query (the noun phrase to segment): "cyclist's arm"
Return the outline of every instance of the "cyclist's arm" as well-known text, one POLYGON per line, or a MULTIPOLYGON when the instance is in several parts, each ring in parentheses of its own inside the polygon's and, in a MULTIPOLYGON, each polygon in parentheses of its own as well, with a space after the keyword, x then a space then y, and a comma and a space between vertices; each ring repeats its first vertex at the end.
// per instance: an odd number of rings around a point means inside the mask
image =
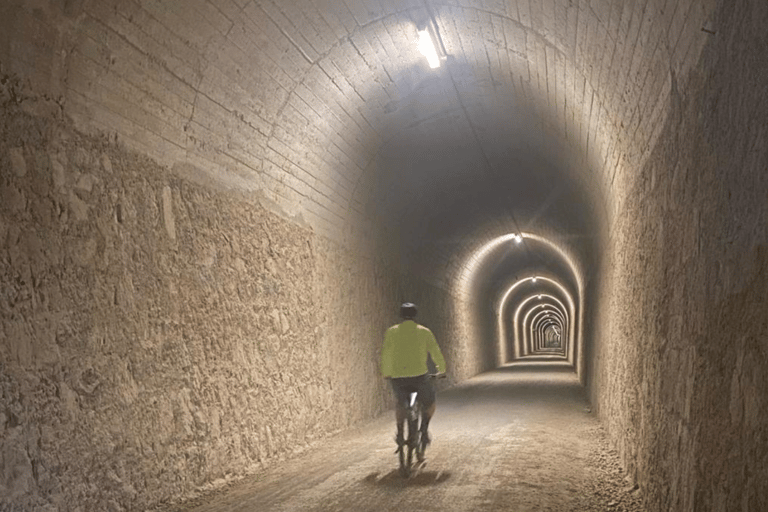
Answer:
POLYGON ((426 342, 427 344, 427 349, 434 363, 436 368, 439 373, 444 373, 446 370, 446 364, 444 358, 440 349, 432 332, 428 330, 428 334, 426 342))
POLYGON ((393 358, 393 341, 392 337, 388 331, 386 332, 382 351, 381 362, 381 372, 384 378, 389 378, 392 376, 393 358))

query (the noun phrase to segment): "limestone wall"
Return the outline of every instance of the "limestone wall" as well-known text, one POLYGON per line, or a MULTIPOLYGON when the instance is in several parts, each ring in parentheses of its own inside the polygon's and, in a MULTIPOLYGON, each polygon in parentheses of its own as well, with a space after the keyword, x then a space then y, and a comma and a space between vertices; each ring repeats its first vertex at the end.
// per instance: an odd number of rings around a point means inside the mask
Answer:
POLYGON ((379 335, 390 321, 397 279, 387 266, 336 245, 254 203, 182 181, 149 160, 124 151, 109 141, 81 137, 63 124, 29 116, 6 104, 0 119, 0 393, 0 509, 25 510, 136 510, 184 495, 206 483, 244 473, 334 431, 379 413, 388 404, 385 386, 376 379, 379 335))
POLYGON ((323 437, 376 416, 392 406, 390 390, 378 373, 380 346, 384 330, 397 320, 399 300, 418 300, 422 321, 434 329, 445 351, 454 380, 472 375, 479 364, 455 346, 459 338, 449 296, 388 262, 385 249, 347 248, 264 206, 260 200, 192 183, 107 138, 84 136, 71 129, 59 104, 15 90, 6 76, 5 100, 0 111, 0 420, 0 510, 140 510, 191 496, 194 492, 252 472, 323 437))
POLYGON ((647 500, 648 510, 700 511, 768 510, 768 404, 768 316, 768 144, 768 106, 765 25, 768 21, 768 5, 762 2, 737 1, 724 6, 697 71, 689 77, 672 77, 672 112, 649 162, 626 187, 608 251, 601 287, 602 306, 597 327, 592 394, 628 466, 635 475, 647 500))

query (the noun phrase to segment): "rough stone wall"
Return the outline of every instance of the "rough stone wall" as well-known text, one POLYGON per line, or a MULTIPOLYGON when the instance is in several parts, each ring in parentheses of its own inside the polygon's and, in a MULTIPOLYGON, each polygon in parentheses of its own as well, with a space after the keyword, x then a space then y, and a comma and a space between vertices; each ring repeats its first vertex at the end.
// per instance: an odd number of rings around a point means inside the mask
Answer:
POLYGON ((69 129, 58 103, 20 96, 5 77, 0 114, 0 430, 0 510, 143 510, 159 503, 188 496, 196 489, 244 474, 349 425, 374 416, 390 405, 389 391, 377 374, 382 331, 395 319, 399 273, 384 262, 337 245, 249 200, 181 180, 149 159, 130 153, 106 138, 85 137, 69 129))
POLYGON ((723 4, 716 27, 698 68, 688 77, 672 77, 672 112, 652 156, 621 199, 621 214, 613 228, 601 291, 603 303, 598 323, 593 398, 627 464, 641 485, 649 511, 742 511, 768 510, 768 308, 768 81, 767 38, 768 3, 741 0, 723 4))

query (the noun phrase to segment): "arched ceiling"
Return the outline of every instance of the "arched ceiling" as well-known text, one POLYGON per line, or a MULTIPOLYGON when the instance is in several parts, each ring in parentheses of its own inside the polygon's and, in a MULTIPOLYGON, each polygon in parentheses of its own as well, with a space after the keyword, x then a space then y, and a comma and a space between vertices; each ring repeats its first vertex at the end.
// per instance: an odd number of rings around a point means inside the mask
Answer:
MULTIPOLYGON (((414 183, 426 186, 438 179, 450 192, 469 182, 475 195, 494 188, 508 189, 506 209, 523 221, 534 217, 549 194, 544 190, 518 209, 514 187, 485 187, 479 182, 535 175, 580 180, 583 197, 610 211, 610 185, 622 167, 616 163, 642 154, 664 109, 672 71, 681 76, 696 60, 697 37, 713 2, 682 0, 479 1, 179 0, 110 1, 80 3, 71 49, 61 57, 66 60, 65 92, 70 110, 83 125, 119 132, 126 141, 181 169, 196 167, 224 185, 264 192, 291 213, 302 214, 314 227, 331 232, 349 220, 355 223, 371 202, 381 202, 381 174, 409 157, 407 146, 442 156, 427 163, 414 158, 420 169, 440 169, 440 175, 415 177, 414 183), (432 74, 414 45, 416 26, 433 19, 448 61, 432 74), (546 157, 551 161, 532 170, 526 164, 546 157), (132 95, 136 108, 128 110, 120 99, 132 95)), ((384 206, 400 209, 396 201, 384 206)))
POLYGON ((697 61, 716 0, 99 0, 60 3, 13 0, 2 11, 19 19, 0 40, 4 55, 14 55, 6 71, 30 77, 41 92, 61 99, 79 128, 113 133, 125 144, 151 156, 189 178, 256 195, 290 216, 298 216, 323 235, 350 241, 381 229, 399 250, 402 260, 442 287, 466 274, 478 250, 497 237, 523 231, 543 237, 576 260, 568 269, 552 249, 528 240, 524 251, 498 251, 471 274, 485 283, 478 289, 496 302, 511 275, 546 268, 571 286, 589 276, 608 232, 622 191, 648 154, 681 82, 697 61), (428 26, 443 57, 442 67, 430 69, 416 47, 417 30, 428 26), (26 52, 12 51, 38 39, 29 34, 50 31, 50 49, 30 44, 26 52))

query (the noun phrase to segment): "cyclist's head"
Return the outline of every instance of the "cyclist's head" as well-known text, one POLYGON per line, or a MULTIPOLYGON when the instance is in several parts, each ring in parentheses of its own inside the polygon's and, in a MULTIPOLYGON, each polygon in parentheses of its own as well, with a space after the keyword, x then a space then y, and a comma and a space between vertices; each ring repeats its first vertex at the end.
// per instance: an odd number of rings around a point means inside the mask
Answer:
POLYGON ((401 305, 400 312, 402 318, 406 320, 415 318, 417 311, 416 305, 410 302, 406 302, 401 305))

